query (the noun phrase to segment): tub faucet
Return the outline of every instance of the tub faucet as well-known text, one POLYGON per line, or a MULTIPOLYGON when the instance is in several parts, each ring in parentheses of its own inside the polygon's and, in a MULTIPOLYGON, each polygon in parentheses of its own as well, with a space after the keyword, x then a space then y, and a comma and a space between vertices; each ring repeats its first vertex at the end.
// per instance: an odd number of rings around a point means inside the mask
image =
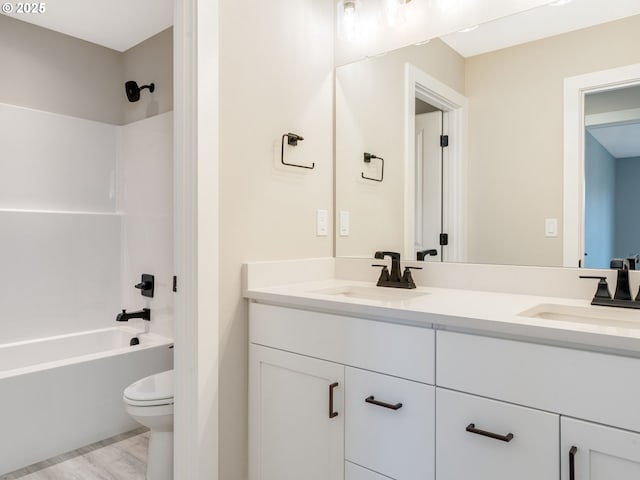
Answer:
POLYGON ((120 322, 124 322, 136 318, 140 318, 144 320, 150 321, 150 308, 144 308, 140 311, 132 312, 128 312, 124 309, 116 316, 116 321, 120 322))

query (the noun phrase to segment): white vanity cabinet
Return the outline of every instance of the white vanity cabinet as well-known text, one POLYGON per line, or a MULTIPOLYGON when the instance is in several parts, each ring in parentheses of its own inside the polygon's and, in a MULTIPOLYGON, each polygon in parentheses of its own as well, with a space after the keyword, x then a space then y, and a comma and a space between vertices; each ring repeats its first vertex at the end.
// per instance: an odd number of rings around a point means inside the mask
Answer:
POLYGON ((249 480, 378 480, 433 480, 435 447, 434 331, 428 329, 253 303, 250 308, 250 398, 249 423, 250 453, 249 480))
MULTIPOLYGON (((475 451, 483 458, 494 458, 490 462, 497 470, 485 475, 490 466, 473 470, 474 478, 487 479, 504 478, 582 480, 623 480, 640 478, 640 434, 629 431, 640 432, 640 382, 636 381, 640 374, 640 359, 622 356, 459 333, 437 331, 437 466, 437 480, 467 478, 454 466, 448 469, 454 443, 462 447, 463 456, 475 451), (520 437, 538 437, 528 448, 528 458, 522 458, 519 464, 526 468, 519 472, 511 471, 511 457, 493 447, 490 453, 470 444, 471 438, 460 433, 464 423, 473 421, 477 427, 484 428, 474 417, 482 418, 482 408, 490 406, 492 411, 487 417, 488 424, 500 433, 507 430, 514 434, 513 444, 520 437), (516 425, 524 411, 530 419, 529 425, 522 423, 522 434, 516 425), (454 441, 450 439, 453 434, 461 437, 454 441), (469 394, 449 392, 448 388, 469 394), (560 461, 561 471, 556 468, 560 461), (540 468, 548 473, 543 475, 540 468)), ((473 461, 482 466, 482 460, 474 456, 473 461)))
POLYGON ((640 434, 573 419, 567 418, 562 418, 561 427, 562 480, 634 480, 640 478, 640 434))
MULTIPOLYGON (((258 303, 250 303, 250 480, 457 480, 469 478, 480 480, 636 480, 640 478, 640 370, 640 358, 489 336, 444 330, 447 325, 416 327, 387 322, 258 303)), ((392 321, 393 310, 383 310, 392 321)))

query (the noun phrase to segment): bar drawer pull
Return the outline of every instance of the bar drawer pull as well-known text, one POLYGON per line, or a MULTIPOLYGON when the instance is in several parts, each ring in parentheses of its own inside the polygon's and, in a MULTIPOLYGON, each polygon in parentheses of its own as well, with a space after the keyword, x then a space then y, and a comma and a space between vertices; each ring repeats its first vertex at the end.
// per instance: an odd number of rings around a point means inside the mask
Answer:
POLYGON ((466 427, 466 431, 472 433, 488 437, 494 439, 506 442, 510 442, 514 437, 513 433, 509 433, 506 435, 500 435, 495 433, 482 430, 475 428, 475 424, 471 423, 466 427))
POLYGON ((570 449, 569 454, 569 469, 570 471, 569 476, 569 480, 575 480, 575 455, 577 451, 578 450, 576 446, 572 446, 570 449))
POLYGON ((364 402, 368 403, 386 408, 393 410, 397 410, 401 408, 402 408, 403 404, 401 403, 392 404, 375 400, 374 396, 373 395, 366 398, 364 402))
POLYGON ((329 385, 329 419, 337 417, 339 413, 334 411, 334 390, 339 384, 340 383, 336 382, 329 385))

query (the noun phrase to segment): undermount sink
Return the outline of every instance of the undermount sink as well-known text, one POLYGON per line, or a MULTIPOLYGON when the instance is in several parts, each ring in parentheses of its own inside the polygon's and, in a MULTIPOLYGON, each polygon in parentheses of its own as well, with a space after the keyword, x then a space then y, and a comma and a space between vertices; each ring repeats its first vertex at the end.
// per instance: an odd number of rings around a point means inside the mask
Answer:
POLYGON ((541 304, 532 308, 518 314, 518 315, 532 318, 583 323, 595 323, 610 326, 617 326, 627 328, 640 328, 640 312, 635 310, 607 307, 587 307, 553 304, 541 304))
POLYGON ((344 285, 346 286, 335 287, 313 291, 312 293, 326 295, 366 300, 383 301, 395 301, 412 299, 428 295, 427 292, 418 291, 410 289, 404 289, 356 285, 344 285))

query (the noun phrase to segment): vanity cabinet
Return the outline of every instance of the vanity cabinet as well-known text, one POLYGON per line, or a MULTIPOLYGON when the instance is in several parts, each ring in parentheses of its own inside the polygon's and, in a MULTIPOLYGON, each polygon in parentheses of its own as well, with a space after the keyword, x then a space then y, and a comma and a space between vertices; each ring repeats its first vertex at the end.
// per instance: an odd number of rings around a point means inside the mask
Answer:
POLYGON ((583 421, 563 417, 561 423, 561 456, 561 480, 628 480, 640 478, 640 434, 583 421))
POLYGON ((250 480, 458 480, 468 478, 480 480, 603 480, 640 478, 640 384, 640 358, 436 329, 412 326, 278 306, 255 303, 250 304, 250 480))
POLYGON ((433 480, 435 448, 434 332, 430 329, 390 324, 350 317, 257 304, 250 304, 250 390, 249 394, 250 480, 343 480, 418 480, 433 480))

